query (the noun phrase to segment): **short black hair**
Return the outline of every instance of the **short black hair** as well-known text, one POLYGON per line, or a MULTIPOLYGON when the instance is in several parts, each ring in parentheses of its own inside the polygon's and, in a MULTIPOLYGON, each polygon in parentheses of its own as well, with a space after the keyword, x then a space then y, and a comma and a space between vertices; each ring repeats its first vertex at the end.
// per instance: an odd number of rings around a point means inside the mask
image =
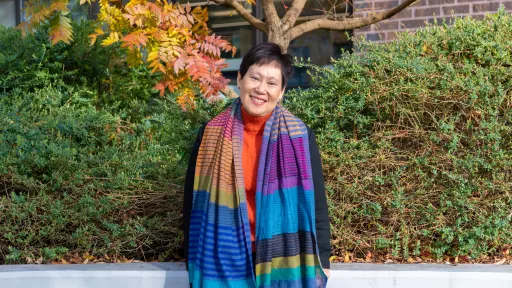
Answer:
POLYGON ((289 78, 292 70, 292 57, 288 54, 282 52, 280 46, 275 43, 271 42, 267 42, 265 43, 261 43, 254 46, 245 54, 243 58, 239 68, 239 72, 242 78, 244 77, 248 70, 252 65, 256 65, 260 66, 269 64, 275 62, 280 67, 282 76, 282 88, 286 87, 289 78))

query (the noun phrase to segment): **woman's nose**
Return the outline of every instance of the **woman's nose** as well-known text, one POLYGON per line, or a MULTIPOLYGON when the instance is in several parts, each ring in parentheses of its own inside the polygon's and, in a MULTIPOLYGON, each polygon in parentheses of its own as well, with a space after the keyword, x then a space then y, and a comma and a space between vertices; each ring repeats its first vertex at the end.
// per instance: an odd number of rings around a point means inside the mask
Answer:
POLYGON ((266 85, 262 80, 259 84, 258 86, 257 84, 256 91, 259 93, 264 93, 266 90, 265 91, 266 87, 266 85))

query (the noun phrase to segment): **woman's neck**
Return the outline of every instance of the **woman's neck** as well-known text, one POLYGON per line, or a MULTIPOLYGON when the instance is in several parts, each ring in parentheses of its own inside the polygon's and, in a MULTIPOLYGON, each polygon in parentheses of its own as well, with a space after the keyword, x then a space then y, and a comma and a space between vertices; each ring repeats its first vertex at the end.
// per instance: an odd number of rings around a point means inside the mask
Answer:
POLYGON ((268 113, 267 115, 261 116, 254 116, 248 113, 242 106, 242 117, 244 124, 244 130, 254 132, 258 132, 263 130, 265 126, 265 124, 269 117, 271 116, 272 112, 268 113))

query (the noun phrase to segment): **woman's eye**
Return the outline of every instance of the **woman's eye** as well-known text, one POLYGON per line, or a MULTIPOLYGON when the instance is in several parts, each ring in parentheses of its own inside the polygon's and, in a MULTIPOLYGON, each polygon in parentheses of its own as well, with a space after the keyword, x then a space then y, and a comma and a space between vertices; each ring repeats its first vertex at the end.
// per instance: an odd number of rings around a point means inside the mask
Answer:
POLYGON ((268 84, 271 86, 273 86, 278 85, 274 82, 269 82, 268 84))
POLYGON ((256 77, 255 76, 251 77, 253 80, 259 81, 259 77, 256 77))

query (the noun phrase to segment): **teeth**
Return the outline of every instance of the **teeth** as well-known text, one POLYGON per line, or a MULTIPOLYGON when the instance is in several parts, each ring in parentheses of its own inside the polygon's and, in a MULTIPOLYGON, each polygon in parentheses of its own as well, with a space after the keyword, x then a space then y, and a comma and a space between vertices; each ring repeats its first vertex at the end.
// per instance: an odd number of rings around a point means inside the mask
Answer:
POLYGON ((265 101, 254 97, 250 97, 257 102, 262 103, 266 102, 265 101))

